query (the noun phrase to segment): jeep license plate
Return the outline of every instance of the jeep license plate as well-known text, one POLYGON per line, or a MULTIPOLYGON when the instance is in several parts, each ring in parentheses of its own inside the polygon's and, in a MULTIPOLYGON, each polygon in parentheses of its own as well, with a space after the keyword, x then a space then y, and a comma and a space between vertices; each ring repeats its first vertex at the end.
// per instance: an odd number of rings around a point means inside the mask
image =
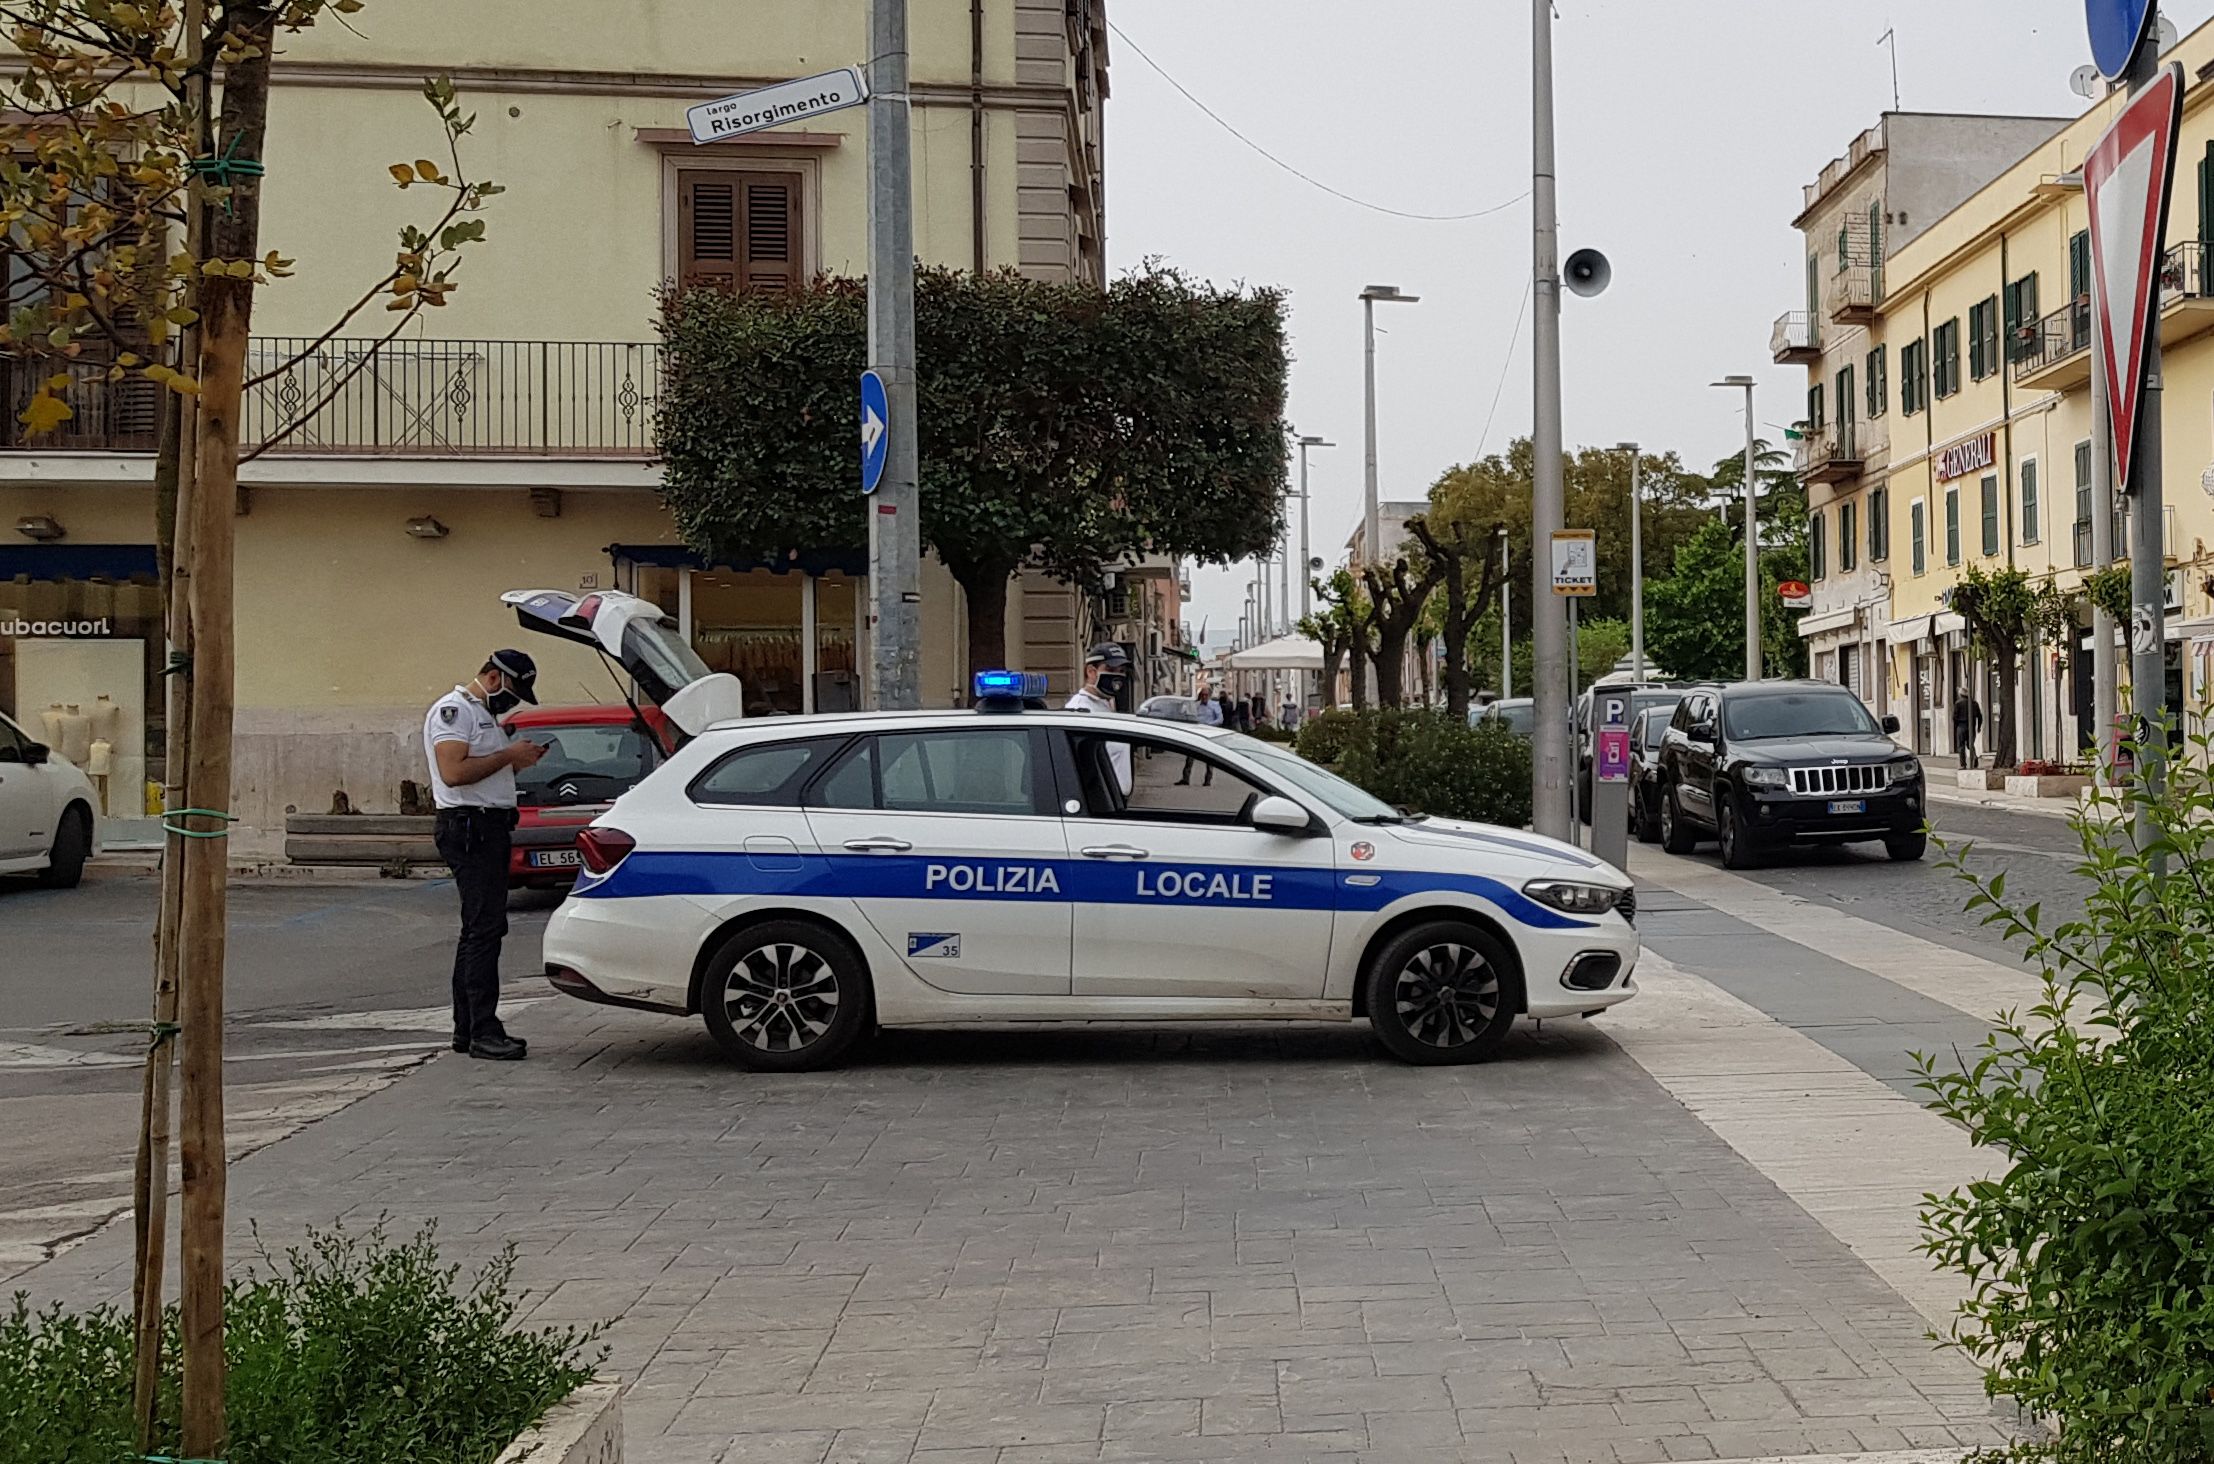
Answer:
POLYGON ((1865 814, 1866 806, 1865 800, 1837 800, 1828 802, 1827 811, 1832 815, 1865 814))
POLYGON ((571 849, 533 851, 529 857, 530 865, 535 868, 573 868, 581 866, 581 857, 578 851, 571 849))

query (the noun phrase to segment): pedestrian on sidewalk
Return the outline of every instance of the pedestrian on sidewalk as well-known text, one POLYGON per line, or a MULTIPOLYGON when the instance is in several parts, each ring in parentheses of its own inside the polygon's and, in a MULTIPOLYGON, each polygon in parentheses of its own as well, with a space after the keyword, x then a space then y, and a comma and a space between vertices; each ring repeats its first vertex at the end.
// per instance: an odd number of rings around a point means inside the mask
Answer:
MULTIPOLYGON (((1213 699, 1210 688, 1202 686, 1196 692, 1196 708, 1200 725, 1220 727, 1224 723, 1221 706, 1213 699)), ((1187 754, 1181 776, 1178 780, 1179 785, 1189 785, 1194 758, 1187 754)), ((1212 786, 1212 764, 1206 762, 1203 766, 1205 773, 1203 786, 1212 786)))
POLYGON ((1981 766, 1977 742, 1984 719, 1983 711, 1968 691, 1963 690, 1957 698, 1952 710, 1954 748, 1961 768, 1975 769, 1981 766))
POLYGON ((460 899, 461 923, 452 976, 454 1050, 482 1060, 521 1060, 528 1044, 507 1034, 497 1014, 501 946, 506 930, 511 836, 517 820, 516 770, 534 766, 546 753, 542 744, 513 739, 498 719, 522 703, 536 704, 534 661, 520 650, 494 651, 471 681, 436 701, 425 718, 424 745, 436 807, 435 834, 438 851, 454 876, 460 899))

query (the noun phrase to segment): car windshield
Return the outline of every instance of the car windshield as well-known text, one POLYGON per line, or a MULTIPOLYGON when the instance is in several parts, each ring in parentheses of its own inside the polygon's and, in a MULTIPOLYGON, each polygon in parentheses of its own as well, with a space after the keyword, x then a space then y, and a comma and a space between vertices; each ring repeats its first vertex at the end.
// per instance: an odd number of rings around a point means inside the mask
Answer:
POLYGON ((1281 747, 1240 734, 1232 734, 1221 739, 1224 746, 1232 748, 1348 819, 1367 821, 1399 821, 1403 816, 1394 808, 1346 780, 1281 747))
POLYGON ((1733 740, 1757 740, 1782 738, 1878 734, 1880 729, 1858 698, 1845 692, 1809 692, 1801 693, 1766 693, 1725 699, 1724 717, 1726 734, 1733 740))
POLYGON ((537 764, 516 772, 518 803, 524 806, 556 806, 609 802, 637 784, 659 762, 658 753, 651 740, 634 726, 615 724, 525 725, 516 730, 518 738, 543 744, 548 752, 537 764))
MULTIPOLYGON (((1671 711, 1681 699, 1681 693, 1673 690, 1635 694, 1632 699, 1631 716, 1633 720, 1640 714, 1649 710, 1659 710, 1665 713, 1671 711)), ((1662 720, 1667 720, 1664 714, 1662 720)))

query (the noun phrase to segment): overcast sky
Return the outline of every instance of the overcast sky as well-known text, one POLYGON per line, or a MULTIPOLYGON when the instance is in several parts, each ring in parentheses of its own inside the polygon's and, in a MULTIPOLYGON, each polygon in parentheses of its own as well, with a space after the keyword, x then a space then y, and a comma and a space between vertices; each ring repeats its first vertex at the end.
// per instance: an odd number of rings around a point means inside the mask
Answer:
MULTIPOLYGON (((1341 445, 1313 455, 1314 552, 1335 564, 1361 510, 1361 289, 1368 282, 1397 284, 1423 301, 1377 309, 1381 497, 1419 499, 1439 473, 1530 431, 1529 320, 1515 328, 1530 271, 1529 203, 1466 222, 1407 221, 1336 199, 1252 151, 1174 90, 1137 50, 1261 147, 1328 186, 1401 212, 1459 215, 1525 195, 1530 175, 1530 12, 1513 0, 1113 0, 1107 158, 1110 263, 1119 271, 1153 255, 1212 280, 1275 284, 1290 292, 1291 423, 1341 445)), ((1804 372, 1769 363, 1769 325, 1803 297, 1803 252, 1792 225, 1803 186, 1893 103, 1889 52, 1877 39, 1896 26, 1899 99, 1905 110, 2073 115, 2084 105, 2067 87, 2071 71, 2089 59, 2080 0, 1558 0, 1555 40, 1562 251, 1596 246, 1614 261, 1614 286, 1598 300, 1568 299, 1563 313, 1565 430, 1569 445, 1636 440, 1704 467, 1742 443, 1742 398, 1707 384, 1734 371, 1756 374, 1762 423, 1788 422, 1803 412, 1804 372)), ((1234 633, 1251 570, 1197 570, 1190 619, 1220 645, 1234 633)), ((2168 0, 2162 11, 2185 34, 2214 14, 2214 0, 2168 0)))

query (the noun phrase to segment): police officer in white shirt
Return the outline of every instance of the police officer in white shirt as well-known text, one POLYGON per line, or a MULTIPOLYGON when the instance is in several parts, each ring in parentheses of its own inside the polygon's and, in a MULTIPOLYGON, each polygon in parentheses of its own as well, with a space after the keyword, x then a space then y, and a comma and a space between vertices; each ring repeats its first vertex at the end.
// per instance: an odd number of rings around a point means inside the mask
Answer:
MULTIPOLYGON (((1086 655, 1084 685, 1071 695, 1065 706, 1066 711, 1112 713, 1118 710, 1118 700, 1128 686, 1130 662, 1124 647, 1114 643, 1103 643, 1093 647, 1086 655)), ((1126 798, 1132 790, 1131 750, 1128 741, 1110 741, 1105 745, 1122 793, 1126 798)))
POLYGON ((427 714, 423 742, 436 804, 436 844, 455 878, 461 901, 461 928, 453 967, 454 1050, 482 1059, 515 1060, 525 1057, 528 1044, 507 1034, 497 1015, 501 943, 505 932, 512 830, 517 819, 516 769, 533 767, 546 753, 542 744, 512 739, 497 719, 521 703, 536 704, 534 662, 525 652, 509 649, 494 652, 471 681, 436 701, 427 714))

